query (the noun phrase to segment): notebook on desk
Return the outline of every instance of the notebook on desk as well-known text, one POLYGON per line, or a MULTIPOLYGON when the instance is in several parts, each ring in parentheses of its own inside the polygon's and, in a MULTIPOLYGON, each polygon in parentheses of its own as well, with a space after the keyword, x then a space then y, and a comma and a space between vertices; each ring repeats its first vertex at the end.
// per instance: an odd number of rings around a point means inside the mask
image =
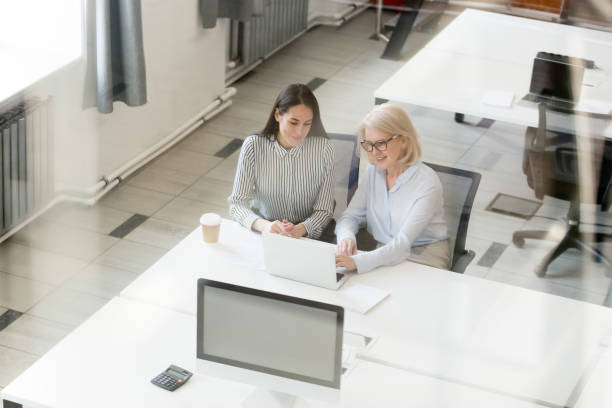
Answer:
POLYGON ((575 65, 548 59, 536 57, 534 60, 529 93, 523 97, 524 100, 537 103, 545 103, 550 109, 565 112, 573 112, 579 98, 584 74, 584 67, 579 65, 575 65))
POLYGON ((330 289, 338 289, 349 277, 336 269, 335 260, 335 246, 330 244, 304 238, 298 239, 270 233, 263 233, 263 239, 265 268, 269 274, 330 289))

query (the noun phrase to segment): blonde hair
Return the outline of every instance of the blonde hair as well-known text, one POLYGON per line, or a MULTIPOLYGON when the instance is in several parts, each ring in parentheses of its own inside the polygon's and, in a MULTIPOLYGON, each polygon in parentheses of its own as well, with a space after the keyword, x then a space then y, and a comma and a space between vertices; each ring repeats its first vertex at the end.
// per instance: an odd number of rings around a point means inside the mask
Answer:
POLYGON ((395 135, 399 136, 399 139, 405 143, 404 153, 399 158, 400 163, 412 165, 421 157, 422 152, 417 133, 408 115, 402 108, 389 103, 385 103, 376 106, 364 117, 359 126, 358 131, 359 140, 364 140, 366 128, 373 128, 388 134, 391 136, 395 135))

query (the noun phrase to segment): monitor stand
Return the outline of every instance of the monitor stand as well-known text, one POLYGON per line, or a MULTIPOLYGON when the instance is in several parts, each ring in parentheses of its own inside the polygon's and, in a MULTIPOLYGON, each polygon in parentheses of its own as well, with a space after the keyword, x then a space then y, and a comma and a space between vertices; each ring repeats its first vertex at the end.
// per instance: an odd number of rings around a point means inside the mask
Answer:
POLYGON ((292 395, 270 390, 263 388, 257 387, 247 396, 242 405, 245 408, 293 408, 296 397, 292 395))

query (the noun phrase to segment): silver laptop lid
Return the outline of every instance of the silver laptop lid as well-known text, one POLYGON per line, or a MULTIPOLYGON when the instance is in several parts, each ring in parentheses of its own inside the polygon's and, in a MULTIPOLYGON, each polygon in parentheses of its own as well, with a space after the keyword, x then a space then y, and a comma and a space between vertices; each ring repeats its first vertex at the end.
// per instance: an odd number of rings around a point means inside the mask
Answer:
POLYGON ((317 241, 303 238, 299 239, 268 233, 263 233, 264 259, 266 270, 270 274, 330 289, 337 289, 341 284, 336 278, 335 253, 335 246, 317 241))

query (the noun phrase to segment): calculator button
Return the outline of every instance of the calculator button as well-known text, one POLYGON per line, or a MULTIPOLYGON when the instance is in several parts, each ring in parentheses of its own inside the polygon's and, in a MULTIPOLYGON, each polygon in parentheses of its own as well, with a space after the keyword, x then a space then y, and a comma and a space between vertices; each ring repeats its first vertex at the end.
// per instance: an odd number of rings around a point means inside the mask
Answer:
POLYGON ((182 383, 183 380, 182 379, 178 379, 177 381, 178 383, 182 383))

